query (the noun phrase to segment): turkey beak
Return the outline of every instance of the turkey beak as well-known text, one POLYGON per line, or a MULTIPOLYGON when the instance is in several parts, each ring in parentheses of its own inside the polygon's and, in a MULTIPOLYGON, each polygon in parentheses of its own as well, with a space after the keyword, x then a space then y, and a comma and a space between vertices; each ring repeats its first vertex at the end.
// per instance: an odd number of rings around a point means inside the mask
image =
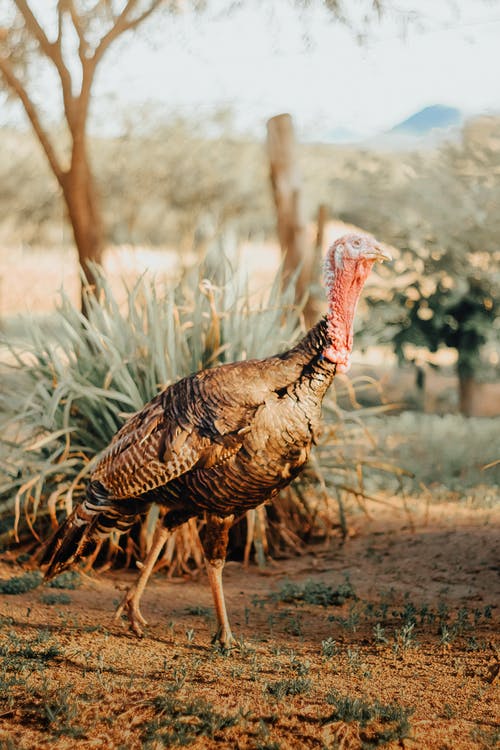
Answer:
POLYGON ((383 247, 379 243, 374 247, 375 251, 374 256, 376 261, 382 262, 387 261, 393 261, 392 257, 388 251, 383 247))

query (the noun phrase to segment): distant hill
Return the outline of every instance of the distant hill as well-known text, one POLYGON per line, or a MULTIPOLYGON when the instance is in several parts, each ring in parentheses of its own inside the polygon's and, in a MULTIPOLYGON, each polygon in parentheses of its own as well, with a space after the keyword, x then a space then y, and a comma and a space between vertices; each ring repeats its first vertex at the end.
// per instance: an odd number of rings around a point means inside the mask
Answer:
POLYGON ((386 150, 405 150, 417 147, 426 149, 438 146, 445 140, 453 140, 457 138, 464 123, 464 116, 458 108, 437 104, 425 107, 386 131, 367 138, 359 133, 344 127, 335 127, 326 131, 310 134, 308 140, 343 145, 361 145, 362 147, 386 150))
POLYGON ((461 136, 461 132, 464 122, 464 117, 460 110, 455 108, 438 104, 423 108, 389 130, 372 137, 363 142, 363 148, 385 151, 397 151, 426 150, 438 148, 445 142, 458 142, 461 136))
POLYGON ((435 129, 446 129, 460 127, 463 121, 463 117, 460 111, 455 108, 442 105, 431 105, 417 112, 402 122, 393 127, 389 132, 399 134, 405 134, 419 136, 424 135, 435 129))

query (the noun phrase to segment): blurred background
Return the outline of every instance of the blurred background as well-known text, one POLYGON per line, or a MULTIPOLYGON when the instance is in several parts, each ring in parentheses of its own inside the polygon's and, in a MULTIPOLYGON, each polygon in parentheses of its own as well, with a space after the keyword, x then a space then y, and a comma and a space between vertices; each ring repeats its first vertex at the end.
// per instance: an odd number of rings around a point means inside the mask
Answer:
MULTIPOLYGON (((274 330, 258 329, 271 348, 278 349, 322 312, 321 256, 334 238, 354 227, 370 232, 391 247, 395 261, 374 274, 360 309, 351 380, 339 378, 331 419, 356 413, 374 433, 367 446, 355 437, 354 467, 373 460, 374 443, 409 476, 415 493, 441 487, 459 497, 498 497, 500 426, 500 104, 498 83, 500 4, 475 0, 358 0, 269 0, 265 2, 213 0, 0 0, 0 317, 3 362, 13 367, 24 345, 44 368, 50 340, 70 324, 61 322, 61 308, 82 311, 97 326, 95 310, 81 291, 80 263, 86 284, 102 286, 101 265, 107 285, 105 310, 124 310, 124 320, 148 288, 186 288, 181 313, 197 294, 208 300, 195 333, 204 340, 205 351, 181 365, 187 369, 233 357, 266 355, 264 344, 246 348, 241 329, 223 330, 228 315, 245 315, 246 305, 298 305, 285 334, 280 318, 272 318, 274 330), (245 274, 245 305, 226 304, 221 296, 199 288, 201 269, 215 289, 225 289, 245 274), (268 292, 281 270, 286 288, 280 302, 268 292), (215 306, 220 314, 216 336, 209 322, 215 306)), ((45 373, 50 400, 16 430, 16 440, 48 433, 67 441, 68 424, 53 405, 58 382, 50 368, 45 373)), ((16 370, 17 402, 10 391, 4 411, 11 430, 15 415, 25 414, 41 371, 22 390, 16 370)), ((5 492, 31 493, 19 456, 8 452, 5 492)), ((149 398, 167 377, 160 366, 142 395, 149 398)), ((53 461, 48 442, 36 445, 45 465, 53 461)), ((167 343, 157 343, 156 360, 170 356, 167 343)), ((138 344, 128 361, 145 353, 138 344)), ((87 443, 89 454, 105 440, 87 443)), ((34 495, 37 502, 48 492, 43 487, 34 495)), ((110 385, 105 367, 100 384, 110 385)))

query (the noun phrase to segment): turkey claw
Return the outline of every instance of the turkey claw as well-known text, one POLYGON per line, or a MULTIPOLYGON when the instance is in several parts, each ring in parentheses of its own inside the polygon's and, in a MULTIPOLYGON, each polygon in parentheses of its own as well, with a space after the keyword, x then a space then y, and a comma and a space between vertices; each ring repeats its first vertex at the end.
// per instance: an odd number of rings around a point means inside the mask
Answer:
POLYGON ((115 621, 119 621, 123 613, 125 613, 129 621, 131 629, 137 637, 142 638, 144 634, 142 628, 147 626, 148 623, 140 611, 138 604, 135 599, 133 590, 129 590, 118 607, 115 614, 115 621))
POLYGON ((219 650, 223 654, 229 654, 233 651, 239 649, 241 645, 233 636, 231 632, 226 632, 219 629, 213 637, 212 642, 219 650))

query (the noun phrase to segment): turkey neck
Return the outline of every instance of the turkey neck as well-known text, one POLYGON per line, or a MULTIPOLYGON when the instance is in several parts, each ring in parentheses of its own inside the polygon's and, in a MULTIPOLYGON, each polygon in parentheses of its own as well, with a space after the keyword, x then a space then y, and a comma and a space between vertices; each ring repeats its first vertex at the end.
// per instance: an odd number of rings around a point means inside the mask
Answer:
POLYGON ((294 391, 299 399, 304 394, 313 392, 316 399, 322 400, 336 373, 337 365, 329 361, 323 356, 323 352, 328 343, 328 323, 326 317, 318 322, 298 343, 294 348, 279 356, 281 365, 285 364, 290 377, 290 381, 294 383, 294 391))
POLYGON ((333 362, 337 363, 337 372, 346 373, 350 367, 350 357, 353 345, 353 327, 355 311, 363 288, 374 262, 371 258, 356 259, 350 258, 344 258, 338 266, 326 274, 326 283, 328 291, 329 308, 327 316, 327 345, 323 353, 326 358, 333 362))

